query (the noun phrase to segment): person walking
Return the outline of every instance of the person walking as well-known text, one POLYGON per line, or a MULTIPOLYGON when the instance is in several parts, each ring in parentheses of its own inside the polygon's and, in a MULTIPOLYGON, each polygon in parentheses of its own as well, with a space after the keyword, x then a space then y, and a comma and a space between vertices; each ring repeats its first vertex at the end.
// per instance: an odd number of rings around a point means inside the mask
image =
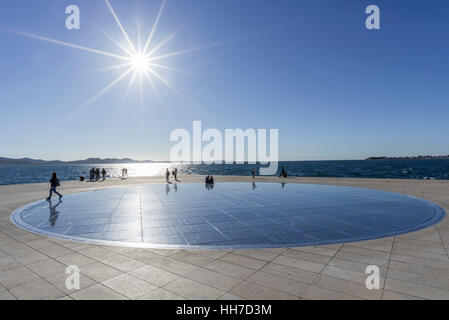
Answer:
POLYGON ((255 179, 256 170, 254 167, 252 170, 252 178, 255 179))
POLYGON ((176 182, 178 182, 177 176, 178 170, 179 169, 175 168, 172 173, 176 182))
POLYGON ((52 172, 52 177, 50 181, 51 186, 49 196, 49 197, 45 200, 50 201, 53 194, 54 193, 55 193, 59 196, 59 200, 63 199, 63 195, 58 192, 57 192, 56 188, 60 186, 59 180, 55 171, 53 174, 52 172))
POLYGON ((170 175, 170 173, 167 167, 166 172, 166 182, 169 183, 170 183, 169 177, 170 175))
POLYGON ((281 170, 281 174, 280 172, 279 177, 282 177, 287 178, 287 173, 282 165, 281 170))
POLYGON ((101 174, 102 172, 102 176, 104 182, 106 178, 106 171, 103 167, 101 174))

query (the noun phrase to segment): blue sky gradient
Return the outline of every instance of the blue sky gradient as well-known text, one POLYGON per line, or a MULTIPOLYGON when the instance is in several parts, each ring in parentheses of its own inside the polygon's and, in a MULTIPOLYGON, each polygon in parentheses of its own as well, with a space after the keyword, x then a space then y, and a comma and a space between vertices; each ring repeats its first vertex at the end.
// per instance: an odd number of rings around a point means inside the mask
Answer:
MULTIPOLYGON (((449 115, 449 2, 445 0, 419 1, 294 0, 272 1, 210 0, 168 0, 154 39, 155 45, 181 26, 179 33, 160 50, 160 54, 218 43, 218 45, 158 61, 168 66, 193 72, 188 74, 161 69, 157 71, 185 95, 177 95, 161 82, 155 81, 161 96, 160 101, 147 81, 144 88, 144 101, 141 107, 138 86, 134 86, 123 103, 123 97, 128 84, 128 77, 98 99, 84 107, 78 108, 120 74, 124 70, 95 71, 121 62, 115 59, 27 37, 10 31, 17 30, 106 51, 120 53, 120 49, 103 34, 102 29, 125 45, 125 40, 103 0, 5 0, 0 2, 0 39, 2 44, 0 64, 0 156, 70 160, 91 157, 131 157, 137 159, 168 160, 171 145, 170 132, 178 127, 192 130, 192 120, 201 120, 204 128, 269 128, 279 129, 279 155, 282 160, 360 159, 370 156, 393 156, 427 154, 449 154, 447 131, 449 115), (371 4, 379 5, 381 12, 381 31, 365 29, 365 8, 371 4), (70 31, 65 28, 65 7, 72 4, 79 5, 81 12, 81 29, 70 31)), ((150 31, 162 0, 111 0, 112 5, 130 36, 136 42, 139 24, 144 39, 150 31)))

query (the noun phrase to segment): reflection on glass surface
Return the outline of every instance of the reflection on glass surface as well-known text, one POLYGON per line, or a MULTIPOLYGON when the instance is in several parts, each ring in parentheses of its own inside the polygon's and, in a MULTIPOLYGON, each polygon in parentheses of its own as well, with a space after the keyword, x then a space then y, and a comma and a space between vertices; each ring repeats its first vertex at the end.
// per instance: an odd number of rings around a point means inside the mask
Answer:
POLYGON ((444 211, 439 207, 427 201, 388 192, 356 188, 320 185, 307 185, 290 183, 286 189, 284 183, 249 183, 219 183, 215 185, 197 183, 133 186, 85 192, 65 196, 64 203, 38 202, 13 213, 13 221, 23 227, 44 234, 74 240, 101 243, 118 242, 135 246, 164 247, 174 246, 184 248, 195 246, 215 248, 250 248, 304 246, 371 239, 399 234, 423 228, 434 224, 444 217, 444 211))
POLYGON ((50 213, 49 220, 52 227, 54 227, 59 216, 59 212, 55 209, 62 203, 61 199, 54 207, 52 204, 51 198, 50 200, 48 200, 49 207, 50 213))

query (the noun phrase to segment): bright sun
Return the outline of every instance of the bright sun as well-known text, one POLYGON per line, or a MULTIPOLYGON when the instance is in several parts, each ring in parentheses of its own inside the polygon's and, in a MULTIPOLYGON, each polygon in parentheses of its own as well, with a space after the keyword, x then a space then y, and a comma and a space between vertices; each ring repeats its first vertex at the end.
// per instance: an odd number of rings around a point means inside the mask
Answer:
POLYGON ((149 68, 149 61, 148 57, 143 54, 139 53, 132 55, 130 62, 132 68, 140 72, 144 71, 147 68, 149 68))
POLYGON ((184 54, 200 49, 201 47, 161 54, 157 54, 158 50, 162 48, 178 31, 172 33, 158 44, 153 46, 153 38, 167 0, 164 0, 148 37, 143 48, 141 48, 140 28, 139 28, 137 43, 133 43, 108 0, 104 0, 122 33, 127 44, 123 44, 116 40, 106 33, 105 34, 123 51, 124 55, 91 48, 36 35, 18 31, 14 31, 20 34, 45 41, 101 55, 115 58, 126 62, 101 69, 102 71, 125 68, 124 72, 81 106, 85 106, 104 94, 121 81, 127 77, 131 77, 126 91, 124 95, 125 100, 134 82, 138 79, 141 95, 141 104, 142 102, 143 82, 146 77, 157 96, 160 97, 153 79, 157 79, 168 87, 174 92, 181 96, 184 96, 175 88, 156 70, 161 69, 169 70, 179 72, 186 72, 182 70, 157 63, 166 58, 184 54))

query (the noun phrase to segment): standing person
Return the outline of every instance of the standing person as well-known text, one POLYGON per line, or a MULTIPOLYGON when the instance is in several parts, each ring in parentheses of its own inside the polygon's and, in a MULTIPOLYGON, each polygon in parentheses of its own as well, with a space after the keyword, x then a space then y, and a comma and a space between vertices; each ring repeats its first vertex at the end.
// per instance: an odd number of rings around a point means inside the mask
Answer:
POLYGON ((173 173, 172 173, 176 182, 178 182, 177 175, 178 170, 176 167, 173 171, 173 173))
POLYGON ((127 168, 123 169, 125 170, 126 180, 128 177, 128 169, 127 168))
POLYGON ((255 179, 256 170, 254 167, 252 170, 252 178, 255 179))
POLYGON ((101 174, 102 172, 102 176, 104 182, 106 178, 106 171, 103 167, 101 174))
POLYGON ((52 196, 53 192, 57 194, 59 196, 59 200, 61 200, 63 196, 59 192, 58 193, 56 189, 59 185, 60 186, 59 180, 56 173, 54 172, 50 181, 51 186, 50 191, 49 197, 45 200, 50 201, 52 196))
POLYGON ((170 182, 169 179, 170 173, 167 167, 166 172, 166 182, 169 183, 170 182))

